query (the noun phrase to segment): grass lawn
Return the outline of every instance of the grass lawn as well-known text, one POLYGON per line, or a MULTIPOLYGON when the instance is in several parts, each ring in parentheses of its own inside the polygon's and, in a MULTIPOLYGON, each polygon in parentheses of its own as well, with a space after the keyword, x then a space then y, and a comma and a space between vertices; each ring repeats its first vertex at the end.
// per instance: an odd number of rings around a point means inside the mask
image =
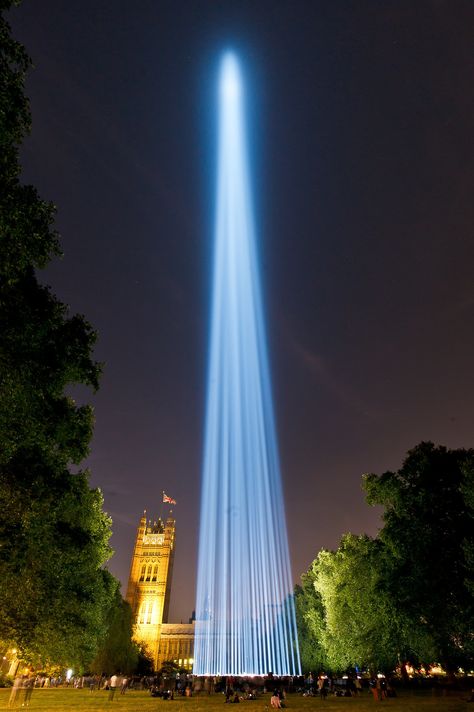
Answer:
MULTIPOLYGON (((141 691, 129 691, 124 695, 116 694, 114 700, 109 702, 107 692, 69 689, 35 689, 31 699, 31 710, 50 710, 54 712, 69 712, 69 710, 81 710, 85 711, 112 710, 116 712, 149 712, 158 710, 160 712, 217 712, 232 711, 234 707, 224 707, 224 695, 203 696, 165 701, 159 698, 151 698, 149 693, 141 691)), ((429 694, 402 693, 395 699, 389 699, 377 704, 368 693, 359 698, 340 698, 330 697, 325 702, 317 698, 305 698, 298 695, 288 696, 287 703, 287 711, 318 712, 323 709, 329 712, 364 712, 372 710, 389 708, 393 712, 466 712, 472 708, 474 712, 474 704, 470 705, 457 696, 441 697, 434 697, 429 694)), ((245 701, 241 703, 245 709, 237 708, 241 712, 270 712, 270 695, 266 694, 257 701, 245 701)), ((8 709, 10 689, 0 689, 0 710, 8 709)), ((22 697, 15 707, 21 710, 22 697)))

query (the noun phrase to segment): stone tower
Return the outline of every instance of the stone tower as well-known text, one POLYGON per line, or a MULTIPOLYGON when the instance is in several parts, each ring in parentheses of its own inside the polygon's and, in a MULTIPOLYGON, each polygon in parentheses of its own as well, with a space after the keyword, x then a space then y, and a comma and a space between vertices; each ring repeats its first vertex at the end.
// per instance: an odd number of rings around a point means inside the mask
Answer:
POLYGON ((131 565, 126 598, 132 609, 135 626, 134 636, 137 642, 144 644, 154 663, 154 667, 158 670, 160 641, 162 634, 162 625, 168 621, 168 616, 174 555, 175 521, 170 515, 164 523, 161 519, 157 521, 147 520, 145 511, 139 522, 131 565))

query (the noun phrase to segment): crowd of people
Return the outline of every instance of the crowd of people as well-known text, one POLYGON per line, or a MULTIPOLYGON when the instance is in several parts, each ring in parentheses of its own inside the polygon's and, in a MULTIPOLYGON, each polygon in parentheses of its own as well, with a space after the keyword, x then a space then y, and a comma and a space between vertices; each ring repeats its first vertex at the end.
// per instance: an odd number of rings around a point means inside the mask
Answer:
POLYGON ((379 700, 396 696, 395 690, 388 679, 381 675, 371 679, 357 675, 337 678, 322 674, 315 677, 310 673, 305 677, 290 677, 278 678, 270 674, 266 677, 195 677, 183 673, 175 677, 154 677, 150 683, 151 695, 173 700, 175 696, 191 696, 223 694, 226 703, 236 703, 250 699, 256 699, 266 692, 271 695, 270 705, 274 708, 284 708, 287 693, 298 693, 304 696, 317 696, 325 700, 329 695, 353 697, 372 693, 374 699, 379 700))
POLYGON ((111 676, 90 675, 74 676, 63 678, 44 675, 20 675, 15 678, 10 697, 9 706, 14 707, 21 702, 21 706, 29 706, 33 689, 37 687, 56 687, 60 685, 88 689, 92 693, 98 690, 108 691, 108 698, 111 702, 117 693, 124 695, 128 689, 146 689, 155 697, 160 697, 166 700, 173 699, 177 696, 191 696, 223 694, 226 703, 236 703, 257 698, 266 693, 271 694, 270 703, 271 708, 285 708, 287 693, 297 693, 307 696, 317 696, 324 700, 330 695, 353 697, 361 695, 365 691, 370 690, 375 700, 380 701, 388 697, 396 696, 395 690, 388 679, 381 675, 368 679, 363 679, 358 675, 335 678, 322 674, 315 676, 310 672, 306 677, 274 677, 271 673, 266 677, 248 677, 218 676, 196 677, 189 673, 182 672, 177 674, 137 677, 130 677, 116 673, 111 676))
POLYGON ((375 700, 379 701, 389 697, 395 697, 396 693, 394 688, 389 679, 380 674, 371 678, 363 678, 359 675, 346 675, 341 678, 332 677, 322 674, 315 678, 310 671, 304 682, 304 689, 303 694, 306 696, 318 696, 325 700, 329 695, 349 697, 356 697, 362 695, 364 690, 370 690, 375 700))

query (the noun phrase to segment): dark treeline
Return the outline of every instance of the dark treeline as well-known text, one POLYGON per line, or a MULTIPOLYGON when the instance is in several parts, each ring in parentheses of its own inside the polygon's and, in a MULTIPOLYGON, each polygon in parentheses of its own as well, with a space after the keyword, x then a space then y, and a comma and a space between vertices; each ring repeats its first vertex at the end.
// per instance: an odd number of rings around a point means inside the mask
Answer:
POLYGON ((344 535, 336 551, 321 550, 303 577, 301 586, 297 586, 295 596, 302 663, 305 670, 324 670, 343 671, 357 666, 385 672, 408 663, 418 666, 439 663, 449 674, 461 669, 472 670, 474 658, 474 450, 449 450, 429 443, 420 444, 409 452, 400 470, 379 475, 364 475, 363 484, 368 504, 383 506, 383 525, 377 537, 344 535))
POLYGON ((35 188, 20 181, 19 147, 30 129, 30 109, 24 93, 25 76, 31 62, 23 47, 12 38, 6 14, 14 3, 0 0, 0 425, 0 639, 4 649, 15 646, 21 659, 41 669, 47 666, 70 666, 80 671, 92 667, 108 672, 120 667, 126 672, 136 665, 140 652, 132 640, 131 610, 122 600, 118 582, 103 566, 112 554, 109 544, 111 521, 103 511, 102 492, 89 486, 89 472, 74 470, 88 454, 94 416, 89 406, 78 406, 66 392, 70 386, 80 384, 97 390, 101 367, 91 356, 97 334, 83 316, 73 315, 39 280, 36 273, 60 252, 58 236, 54 229, 55 207, 41 199, 35 188))

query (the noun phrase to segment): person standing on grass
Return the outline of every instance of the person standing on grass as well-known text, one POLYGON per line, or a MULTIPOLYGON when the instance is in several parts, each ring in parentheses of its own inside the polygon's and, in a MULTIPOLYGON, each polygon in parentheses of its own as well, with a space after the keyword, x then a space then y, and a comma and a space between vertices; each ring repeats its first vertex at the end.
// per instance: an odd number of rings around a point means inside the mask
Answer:
POLYGON ((18 675, 15 679, 13 685, 10 696, 8 704, 9 707, 13 707, 15 704, 19 694, 20 690, 22 687, 22 676, 18 675))
POLYGON ((327 695, 327 690, 325 678, 321 675, 318 679, 317 685, 318 691, 319 694, 321 699, 326 699, 327 695))
POLYGON ((24 685, 25 693, 23 706, 28 707, 30 704, 32 694, 35 684, 35 676, 30 676, 24 681, 24 685))
POLYGON ((114 698, 118 681, 118 677, 115 673, 110 679, 109 688, 109 701, 112 701, 114 698))
POLYGON ((379 693, 378 689, 377 682, 375 679, 371 679, 369 683, 370 689, 373 695, 375 701, 379 701, 379 693))

